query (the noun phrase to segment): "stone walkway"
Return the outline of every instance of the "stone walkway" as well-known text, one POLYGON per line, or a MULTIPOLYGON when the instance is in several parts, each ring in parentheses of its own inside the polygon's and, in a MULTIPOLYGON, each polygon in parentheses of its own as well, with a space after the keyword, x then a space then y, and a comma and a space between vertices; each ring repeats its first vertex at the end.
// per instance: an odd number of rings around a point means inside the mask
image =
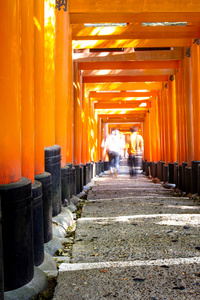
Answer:
POLYGON ((119 174, 116 178, 106 175, 98 178, 95 186, 89 192, 88 197, 81 216, 77 221, 72 257, 70 263, 61 263, 59 271, 58 281, 53 298, 55 300, 68 299, 79 300, 120 299, 140 300, 151 299, 157 300, 200 299, 200 204, 198 200, 192 200, 186 197, 175 197, 174 192, 163 188, 160 184, 155 184, 143 175, 139 175, 137 178, 131 179, 128 174, 119 174))

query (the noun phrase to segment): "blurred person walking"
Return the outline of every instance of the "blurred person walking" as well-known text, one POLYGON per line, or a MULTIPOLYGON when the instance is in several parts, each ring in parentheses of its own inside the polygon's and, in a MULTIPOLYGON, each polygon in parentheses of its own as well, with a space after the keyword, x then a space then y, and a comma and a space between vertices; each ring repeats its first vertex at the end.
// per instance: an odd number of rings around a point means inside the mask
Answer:
POLYGON ((105 156, 107 152, 109 159, 109 174, 114 174, 116 177, 119 168, 120 154, 123 148, 124 149, 125 148, 125 144, 123 139, 122 139, 119 131, 117 128, 113 128, 111 134, 108 135, 103 145, 104 149, 104 155, 102 156, 105 156))
POLYGON ((137 127, 133 127, 130 129, 131 133, 128 140, 128 156, 129 154, 128 161, 130 177, 132 177, 136 176, 137 172, 136 169, 138 166, 139 155, 140 156, 141 156, 143 152, 143 140, 142 136, 138 134, 138 129, 137 127))

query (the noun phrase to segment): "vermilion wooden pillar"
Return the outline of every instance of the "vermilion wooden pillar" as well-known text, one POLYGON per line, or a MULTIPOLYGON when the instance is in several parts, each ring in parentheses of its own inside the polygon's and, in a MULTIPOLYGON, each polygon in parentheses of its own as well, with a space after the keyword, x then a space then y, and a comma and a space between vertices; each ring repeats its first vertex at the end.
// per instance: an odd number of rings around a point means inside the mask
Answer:
POLYGON ((197 40, 194 40, 191 48, 191 62, 192 68, 191 72, 192 76, 192 102, 193 122, 193 148, 194 154, 193 159, 198 161, 199 159, 200 161, 200 64, 199 43, 199 39, 195 39, 197 40))
POLYGON ((177 144, 176 136, 177 138, 176 117, 176 102, 175 75, 171 76, 170 76, 168 83, 169 97, 168 96, 169 102, 169 117, 170 141, 169 157, 169 161, 170 163, 174 163, 177 159, 177 144))
POLYGON ((1 126, 0 127, 0 172, 0 185, 17 182, 21 179, 21 110, 20 112, 21 104, 21 79, 20 74, 21 70, 20 61, 20 29, 19 6, 19 1, 0 1, 0 34, 1 38, 0 57, 1 62, 0 73, 1 106, 0 113, 1 126))
POLYGON ((34 30, 34 102, 35 124, 35 157, 34 155, 35 161, 35 175, 43 174, 44 170, 44 3, 39 0, 34 0, 34 25, 35 23, 34 30))
POLYGON ((87 161, 88 153, 89 142, 88 139, 88 125, 89 125, 88 121, 89 105, 89 101, 87 93, 85 91, 85 85, 83 82, 82 87, 82 111, 81 115, 82 127, 82 147, 81 156, 81 160, 84 165, 89 161, 87 161))
POLYGON ((56 144, 61 146, 61 167, 65 167, 66 163, 67 156, 66 151, 67 153, 67 124, 68 120, 67 116, 68 98, 68 65, 69 43, 69 13, 64 5, 61 9, 56 8, 56 55, 55 59, 56 59, 55 63, 56 67, 55 86, 55 140, 56 144))
POLYGON ((165 164, 169 164, 168 163, 170 159, 170 146, 169 121, 169 109, 168 92, 168 83, 166 82, 164 83, 163 96, 163 109, 164 127, 164 146, 165 160, 165 164))
POLYGON ((89 148, 88 157, 90 161, 92 160, 97 161, 97 112, 95 112, 94 108, 94 104, 91 100, 90 103, 90 108, 89 125, 89 133, 90 139, 89 148))
POLYGON ((158 94, 158 117, 159 129, 159 133, 160 149, 160 154, 158 160, 162 160, 163 162, 164 158, 164 148, 163 144, 164 134, 163 121, 162 104, 161 92, 159 89, 158 94))
POLYGON ((73 80, 72 53, 72 29, 70 24, 68 24, 69 28, 69 37, 68 35, 69 40, 69 44, 68 61, 68 80, 66 84, 68 84, 68 96, 67 115, 67 144, 66 161, 72 163, 73 161, 73 136, 74 116, 73 98, 72 94, 73 86, 73 80))
POLYGON ((160 160, 161 152, 161 146, 160 131, 160 125, 161 127, 159 116, 159 100, 158 95, 155 100, 156 100, 155 111, 156 109, 156 130, 157 146, 157 159, 156 161, 160 160))
POLYGON ((81 74, 80 76, 80 71, 78 68, 78 63, 74 63, 74 80, 73 84, 74 88, 74 164, 80 164, 81 162, 81 145, 82 141, 81 140, 82 136, 81 131, 81 109, 82 105, 81 92, 80 82, 82 79, 81 74), (81 80, 80 78, 81 76, 81 80))
POLYGON ((151 102, 152 103, 151 114, 150 113, 151 121, 151 132, 152 140, 151 138, 152 150, 152 161, 158 161, 160 156, 160 138, 159 134, 160 130, 160 125, 158 121, 158 98, 156 97, 154 97, 151 102))
POLYGON ((165 119, 166 118, 165 113, 165 87, 166 89, 165 84, 167 83, 163 83, 163 88, 161 92, 161 102, 162 118, 162 125, 163 131, 162 133, 163 139, 162 143, 163 147, 163 156, 162 161, 165 161, 166 159, 166 147, 165 143, 166 137, 166 131, 165 126, 166 128, 165 119))
POLYGON ((182 74, 182 65, 180 62, 179 67, 178 71, 177 69, 176 78, 176 95, 177 107, 176 111, 177 125, 177 158, 180 165, 185 159, 185 121, 183 103, 183 92, 182 79, 183 81, 182 74))
POLYGON ((101 130, 100 141, 98 142, 100 142, 99 146, 100 150, 100 158, 103 162, 103 148, 101 146, 103 140, 104 126, 103 120, 101 118, 101 130))
POLYGON ((151 136, 150 142, 151 144, 151 156, 150 160, 155 161, 157 161, 157 138, 156 129, 157 131, 156 125, 156 121, 155 104, 155 99, 152 99, 151 102, 152 107, 148 110, 150 111, 149 116, 150 120, 151 136))
POLYGON ((191 166, 191 162, 193 158, 193 126, 192 105, 192 81, 191 77, 192 73, 191 72, 191 49, 189 46, 188 48, 184 48, 183 69, 183 75, 184 81, 183 79, 184 85, 183 84, 184 92, 184 96, 185 114, 186 134, 186 161, 188 164, 188 166, 191 166))
POLYGON ((44 85, 44 116, 45 114, 44 123, 45 143, 45 147, 49 147, 55 145, 55 0, 46 0, 45 3, 45 21, 44 36, 45 54, 44 85))
POLYGON ((33 184, 34 180, 34 93, 34 53, 34 29, 33 25, 34 5, 33 0, 27 2, 26 0, 22 0, 21 5, 21 99, 22 133, 22 172, 22 176, 30 179, 33 184))
MULTIPOLYGON (((8 0, 0 2, 0 34, 1 38, 0 57, 0 91, 1 95, 0 100, 1 104, 0 115, 1 124, 0 129, 0 189, 2 220, 2 230, 3 260, 1 263, 0 269, 4 271, 4 286, 1 281, 1 287, 5 292, 14 290, 19 288, 31 281, 34 275, 33 250, 33 240, 32 199, 31 180, 21 176, 21 105, 21 55, 25 47, 33 46, 33 23, 31 25, 24 14, 25 9, 29 7, 31 11, 26 11, 27 15, 31 18, 33 12, 32 1, 28 3, 8 0), (24 41, 24 33, 30 25, 30 40, 24 41), (20 32, 22 23, 27 27, 22 29, 22 38, 20 32)), ((25 61, 23 61, 23 72, 30 70, 25 61)), ((24 92, 30 92, 29 78, 26 78, 27 88, 24 92)), ((31 126, 32 124, 32 106, 27 108, 31 116, 31 126)), ((33 100, 28 98, 33 96, 26 94, 29 105, 33 100)), ((32 57, 33 51, 31 48, 31 53, 26 54, 26 58, 32 57)), ((32 87, 33 94, 33 74, 28 72, 31 77, 32 87)), ((30 68, 33 68, 33 59, 31 64, 30 68)), ((30 133, 33 137, 32 129, 30 133)), ((32 160, 31 162, 31 171, 32 169, 32 160)), ((33 18, 29 21, 33 22, 33 18)), ((24 79, 24 72, 22 78, 24 79)))
POLYGON ((101 140, 102 124, 102 120, 99 116, 97 122, 97 160, 99 161, 101 158, 101 140))
POLYGON ((149 117, 150 111, 148 111, 145 119, 144 126, 144 150, 145 160, 146 158, 149 163, 152 159, 152 155, 151 144, 151 136, 150 119, 150 115, 149 117))

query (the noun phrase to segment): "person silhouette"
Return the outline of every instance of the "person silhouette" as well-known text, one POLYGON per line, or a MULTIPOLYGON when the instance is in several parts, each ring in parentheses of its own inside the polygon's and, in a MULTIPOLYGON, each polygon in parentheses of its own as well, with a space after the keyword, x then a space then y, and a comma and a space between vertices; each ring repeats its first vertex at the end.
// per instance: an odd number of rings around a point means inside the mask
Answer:
POLYGON ((122 138, 121 137, 119 130, 117 128, 113 128, 111 132, 107 137, 104 144, 104 156, 106 152, 107 152, 109 159, 109 174, 114 174, 116 177, 119 167, 120 156, 121 150, 125 148, 124 142, 122 138))
POLYGON ((128 161, 130 177, 133 177, 137 175, 136 167, 138 167, 138 163, 137 156, 142 155, 143 149, 143 140, 142 136, 138 134, 138 128, 136 127, 131 127, 130 129, 131 133, 128 140, 128 152, 129 156, 128 157, 128 161))

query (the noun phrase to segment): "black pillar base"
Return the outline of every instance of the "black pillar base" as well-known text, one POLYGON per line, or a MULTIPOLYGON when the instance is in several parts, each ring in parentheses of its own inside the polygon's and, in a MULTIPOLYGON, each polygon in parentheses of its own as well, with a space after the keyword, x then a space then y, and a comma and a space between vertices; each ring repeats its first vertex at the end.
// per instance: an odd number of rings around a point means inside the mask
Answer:
POLYGON ((163 178, 163 168, 165 164, 165 162, 164 161, 160 161, 160 180, 163 181, 164 181, 163 178))
POLYGON ((77 165, 74 165, 74 167, 76 171, 76 194, 79 194, 81 190, 80 189, 80 168, 79 164, 75 164, 77 165))
POLYGON ((62 204, 63 206, 67 206, 67 201, 69 205, 70 201, 70 197, 71 199, 70 194, 70 168, 68 166, 64 166, 66 167, 61 168, 61 184, 62 200, 62 204))
POLYGON ((91 163, 87 162, 89 163, 86 163, 87 169, 86 168, 87 172, 87 182, 88 184, 91 180, 91 163))
POLYGON ((76 195, 77 193, 77 187, 76 180, 77 182, 76 175, 76 170, 74 166, 72 168, 72 184, 71 182, 72 186, 72 195, 76 195))
POLYGON ((160 180, 161 175, 160 177, 161 171, 161 163, 159 160, 157 163, 157 179, 158 177, 160 180))
POLYGON ((83 166, 84 166, 81 162, 80 167, 80 189, 82 193, 84 182, 84 170, 83 166))
POLYGON ((104 171, 109 171, 109 161, 104 161, 104 171))
POLYGON ((152 177, 155 178, 157 177, 157 163, 155 162, 153 162, 152 167, 152 177))
POLYGON ((60 156, 61 151, 61 147, 58 145, 53 145, 55 146, 45 148, 45 171, 50 173, 51 174, 52 182, 52 215, 53 217, 57 215, 61 212, 61 206, 62 202, 61 197, 61 154, 60 156))
POLYGON ((162 181, 165 182, 163 183, 168 182, 169 174, 169 166, 167 165, 163 165, 163 169, 162 167, 163 170, 162 181))
POLYGON ((45 172, 39 175, 35 175, 35 180, 36 180, 42 183, 42 190, 43 210, 43 223, 44 239, 44 243, 46 243, 52 240, 53 236, 52 229, 52 189, 51 174, 47 172, 45 172))
POLYGON ((185 191, 187 194, 191 192, 191 167, 185 167, 185 191))
POLYGON ((94 164, 95 163, 91 162, 91 179, 95 178, 94 177, 94 164))
POLYGON ((33 184, 32 185, 33 205, 33 227, 34 247, 34 264, 35 266, 39 266, 44 260, 44 242, 43 221, 43 213, 42 192, 42 186, 41 182, 35 180, 33 184))
POLYGON ((3 266, 3 253, 2 236, 2 220, 1 203, 1 195, 0 197, 0 299, 4 300, 4 283, 3 266))
POLYGON ((200 165, 198 165, 198 182, 197 187, 198 191, 198 195, 200 195, 200 165))
POLYGON ((0 193, 2 205, 2 216, 3 220, 2 225, 3 254, 4 272, 4 287, 5 291, 10 291, 21 287, 31 281, 34 275, 34 265, 33 242, 33 219, 32 196, 31 181, 27 178, 22 177, 20 181, 15 183, 10 184, 0 185, 0 193))
POLYGON ((174 183, 174 163, 168 163, 169 172, 169 176, 168 181, 170 183, 174 183))
POLYGON ((70 200, 73 194, 73 177, 72 170, 73 164, 72 163, 68 163, 65 165, 69 167, 69 171, 70 183, 70 200))
POLYGON ((198 192, 198 166, 200 163, 200 161, 194 161, 194 159, 191 163, 191 191, 194 195, 195 194, 198 192))
POLYGON ((179 190, 182 190, 182 165, 179 165, 178 168, 178 186, 179 190))
POLYGON ((182 190, 185 191, 186 191, 185 182, 185 169, 188 165, 188 163, 187 162, 183 162, 182 165, 182 190))
POLYGON ((177 188, 178 186, 179 188, 179 166, 180 165, 176 164, 174 166, 174 182, 177 188))
POLYGON ((96 163, 95 161, 95 176, 98 176, 99 175, 99 171, 98 166, 99 166, 97 161, 96 163))

